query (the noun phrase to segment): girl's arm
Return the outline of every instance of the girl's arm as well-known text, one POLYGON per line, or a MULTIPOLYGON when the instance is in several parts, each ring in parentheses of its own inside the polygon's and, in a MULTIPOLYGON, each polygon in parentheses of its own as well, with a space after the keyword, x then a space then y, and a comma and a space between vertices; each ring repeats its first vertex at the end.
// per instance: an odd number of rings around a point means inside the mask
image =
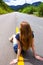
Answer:
POLYGON ((18 59, 21 53, 21 46, 19 41, 17 39, 18 45, 17 55, 17 59, 18 59))
POLYGON ((12 65, 18 62, 19 57, 21 53, 21 48, 20 43, 17 39, 18 46, 17 55, 16 59, 14 59, 9 63, 12 65))
POLYGON ((34 43, 34 39, 33 37, 32 44, 32 49, 34 57, 39 60, 43 61, 43 58, 36 54, 35 49, 34 43))

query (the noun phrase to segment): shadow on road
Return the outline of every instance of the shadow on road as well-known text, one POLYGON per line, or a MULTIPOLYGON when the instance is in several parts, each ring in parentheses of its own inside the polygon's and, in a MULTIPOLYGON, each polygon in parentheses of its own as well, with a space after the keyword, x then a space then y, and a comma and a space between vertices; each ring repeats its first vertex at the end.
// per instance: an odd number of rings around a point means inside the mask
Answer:
POLYGON ((31 51, 30 50, 28 51, 23 54, 22 54, 24 58, 24 62, 27 64, 28 63, 30 63, 30 65, 32 64, 33 65, 43 65, 43 61, 42 61, 35 59, 31 51))

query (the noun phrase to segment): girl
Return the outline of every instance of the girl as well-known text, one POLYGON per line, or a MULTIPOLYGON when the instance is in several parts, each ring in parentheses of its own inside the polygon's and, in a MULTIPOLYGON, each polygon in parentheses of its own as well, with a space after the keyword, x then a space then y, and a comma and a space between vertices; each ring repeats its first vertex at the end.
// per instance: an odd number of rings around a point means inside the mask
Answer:
POLYGON ((20 55, 23 51, 27 51, 28 49, 32 48, 33 54, 36 59, 43 61, 43 58, 37 55, 35 52, 34 39, 34 35, 30 26, 28 22, 23 21, 22 23, 21 21, 20 28, 20 33, 16 33, 18 34, 12 36, 9 40, 14 43, 13 46, 14 50, 17 54, 17 58, 10 62, 10 64, 13 64, 18 62, 18 59, 20 55), (16 42, 13 41, 17 40, 16 41, 16 42), (16 44, 15 45, 15 43, 16 43, 16 44))

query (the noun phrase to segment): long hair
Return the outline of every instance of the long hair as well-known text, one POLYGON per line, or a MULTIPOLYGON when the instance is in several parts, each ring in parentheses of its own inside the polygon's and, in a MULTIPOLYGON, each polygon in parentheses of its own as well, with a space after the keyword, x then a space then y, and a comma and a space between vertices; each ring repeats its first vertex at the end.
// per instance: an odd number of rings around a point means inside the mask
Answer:
POLYGON ((30 48, 30 47, 32 43, 32 31, 29 23, 25 21, 23 21, 22 23, 21 21, 20 28, 20 40, 21 40, 24 47, 26 47, 26 49, 30 48))

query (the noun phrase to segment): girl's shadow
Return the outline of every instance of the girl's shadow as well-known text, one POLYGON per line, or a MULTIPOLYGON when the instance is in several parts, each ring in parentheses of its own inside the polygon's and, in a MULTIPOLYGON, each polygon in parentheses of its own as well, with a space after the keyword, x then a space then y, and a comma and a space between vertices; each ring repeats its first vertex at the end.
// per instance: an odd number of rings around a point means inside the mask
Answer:
POLYGON ((27 65, 29 63, 31 65, 31 64, 34 65, 43 65, 43 61, 42 61, 35 59, 31 51, 29 49, 29 51, 22 53, 22 54, 24 58, 24 62, 26 63, 27 61, 27 65))

